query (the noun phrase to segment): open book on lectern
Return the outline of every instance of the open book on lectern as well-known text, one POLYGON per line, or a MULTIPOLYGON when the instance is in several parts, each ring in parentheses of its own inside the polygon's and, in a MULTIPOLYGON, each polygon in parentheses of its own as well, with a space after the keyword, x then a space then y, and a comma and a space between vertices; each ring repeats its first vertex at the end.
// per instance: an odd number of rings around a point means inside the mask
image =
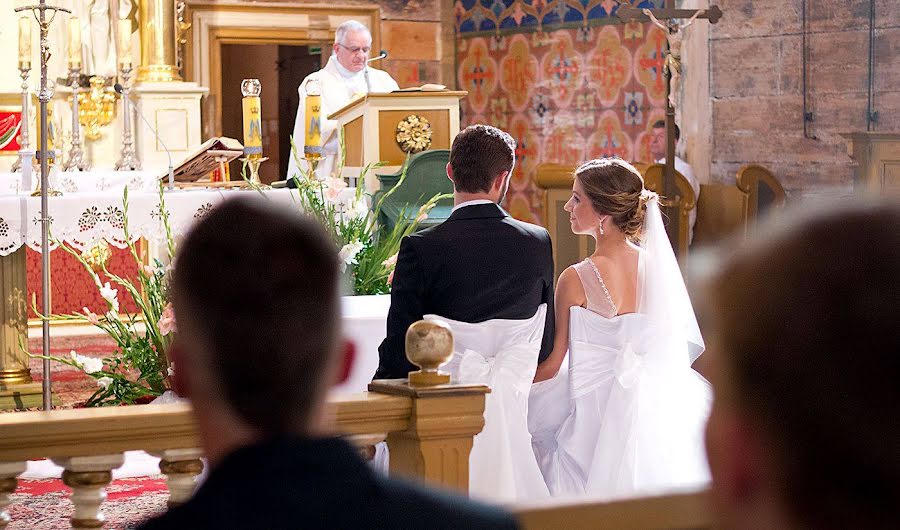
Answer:
MULTIPOLYGON (((193 182, 206 176, 219 166, 220 161, 227 163, 242 155, 244 147, 238 140, 226 137, 215 137, 206 141, 174 167, 174 181, 179 182, 193 182)), ((165 180, 169 177, 167 170, 160 176, 160 180, 165 180)))

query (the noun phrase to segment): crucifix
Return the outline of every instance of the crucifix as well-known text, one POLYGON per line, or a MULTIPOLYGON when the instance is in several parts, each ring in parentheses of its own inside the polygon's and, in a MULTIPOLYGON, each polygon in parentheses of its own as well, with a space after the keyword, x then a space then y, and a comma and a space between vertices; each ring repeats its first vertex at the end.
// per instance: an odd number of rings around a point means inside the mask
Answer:
MULTIPOLYGON (((38 23, 40 34, 40 89, 38 93, 40 120, 40 149, 36 154, 40 163, 41 171, 40 177, 41 185, 41 210, 40 217, 42 228, 41 248, 42 260, 42 311, 44 315, 50 314, 50 266, 49 235, 50 225, 48 196, 49 190, 49 159, 52 155, 48 149, 48 105, 54 93, 48 85, 47 72, 47 64, 51 54, 48 39, 49 27, 59 12, 72 13, 68 9, 46 5, 46 0, 40 0, 38 4, 15 8, 14 12, 30 11, 38 23)), ((49 321, 42 318, 43 386, 43 407, 45 411, 51 409, 51 388, 49 351, 49 321)))
MULTIPOLYGON (((639 9, 629 4, 620 4, 616 12, 617 16, 624 21, 635 20, 645 22, 649 21, 666 31, 667 46, 664 72, 666 83, 666 151, 663 196, 674 197, 676 193, 674 160, 675 156, 675 98, 680 87, 681 69, 681 47, 684 35, 684 30, 698 19, 706 19, 713 25, 721 18, 722 12, 718 6, 714 5, 706 9, 677 9, 673 8, 653 9, 639 9), (677 19, 686 19, 684 24, 677 24, 677 19)), ((673 248, 678 248, 675 239, 676 230, 669 230, 669 236, 673 243, 673 248)), ((677 216, 667 215, 667 224, 677 216)))

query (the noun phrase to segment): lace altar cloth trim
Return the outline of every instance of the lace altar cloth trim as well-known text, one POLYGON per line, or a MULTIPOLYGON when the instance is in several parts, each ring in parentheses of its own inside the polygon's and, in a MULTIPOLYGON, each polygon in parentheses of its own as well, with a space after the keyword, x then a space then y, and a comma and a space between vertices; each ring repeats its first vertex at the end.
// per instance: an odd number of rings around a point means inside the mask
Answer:
MULTIPOLYGON (((63 241, 80 250, 88 249, 102 239, 119 248, 126 248, 124 232, 123 185, 116 190, 72 193, 49 198, 49 214, 52 239, 63 241)), ((0 256, 9 255, 25 245, 34 250, 41 252, 41 198, 24 195, 0 195, 0 256)), ((229 197, 255 195, 259 193, 253 190, 177 190, 165 192, 165 202, 173 235, 177 237, 183 235, 193 223, 205 216, 214 206, 229 197)), ((159 194, 155 191, 133 191, 129 186, 129 231, 132 242, 142 237, 151 241, 162 241, 166 238, 161 220, 159 194)), ((289 189, 265 190, 264 195, 276 203, 293 204, 294 199, 289 189)), ((51 242, 51 250, 56 246, 51 242)))
MULTIPOLYGON (((158 171, 117 171, 109 169, 97 169, 86 172, 62 172, 55 166, 51 169, 50 178, 51 189, 56 189, 66 194, 111 191, 121 192, 127 186, 130 191, 156 191, 158 171)), ((22 172, 12 173, 6 173, 0 172, 0 194, 28 194, 34 188, 34 184, 28 185, 22 185, 22 172)), ((31 175, 32 183, 40 178, 39 169, 31 175)))

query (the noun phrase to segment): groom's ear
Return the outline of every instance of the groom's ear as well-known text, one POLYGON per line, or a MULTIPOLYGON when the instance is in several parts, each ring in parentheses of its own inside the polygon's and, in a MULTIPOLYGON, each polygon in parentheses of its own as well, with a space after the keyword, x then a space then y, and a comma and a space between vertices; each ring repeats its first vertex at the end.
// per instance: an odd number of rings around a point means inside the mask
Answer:
POLYGON ((451 164, 448 162, 446 166, 446 172, 448 177, 450 181, 455 183, 453 177, 453 170, 451 164))
POLYGON ((509 175, 509 171, 504 171, 494 178, 493 185, 493 189, 498 190, 503 190, 506 180, 509 175))

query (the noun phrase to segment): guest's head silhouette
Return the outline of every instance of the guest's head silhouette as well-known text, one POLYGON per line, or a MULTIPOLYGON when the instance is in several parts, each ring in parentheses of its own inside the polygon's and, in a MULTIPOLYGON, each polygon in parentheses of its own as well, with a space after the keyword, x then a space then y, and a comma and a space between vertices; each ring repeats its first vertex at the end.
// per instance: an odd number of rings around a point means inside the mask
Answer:
POLYGON ((900 518, 900 344, 898 313, 900 299, 900 209, 898 205, 872 204, 871 200, 800 217, 779 227, 761 231, 766 236, 741 248, 727 262, 710 285, 709 324, 715 402, 707 430, 707 449, 714 480, 714 497, 726 528, 895 528, 900 518))
POLYGON ((181 245, 174 272, 172 290, 178 333, 173 349, 177 390, 192 399, 208 458, 214 460, 247 441, 279 434, 316 435, 327 388, 347 374, 353 347, 340 344, 339 331, 338 261, 334 244, 317 223, 293 210, 284 209, 264 200, 237 199, 220 204, 195 226, 181 245))

